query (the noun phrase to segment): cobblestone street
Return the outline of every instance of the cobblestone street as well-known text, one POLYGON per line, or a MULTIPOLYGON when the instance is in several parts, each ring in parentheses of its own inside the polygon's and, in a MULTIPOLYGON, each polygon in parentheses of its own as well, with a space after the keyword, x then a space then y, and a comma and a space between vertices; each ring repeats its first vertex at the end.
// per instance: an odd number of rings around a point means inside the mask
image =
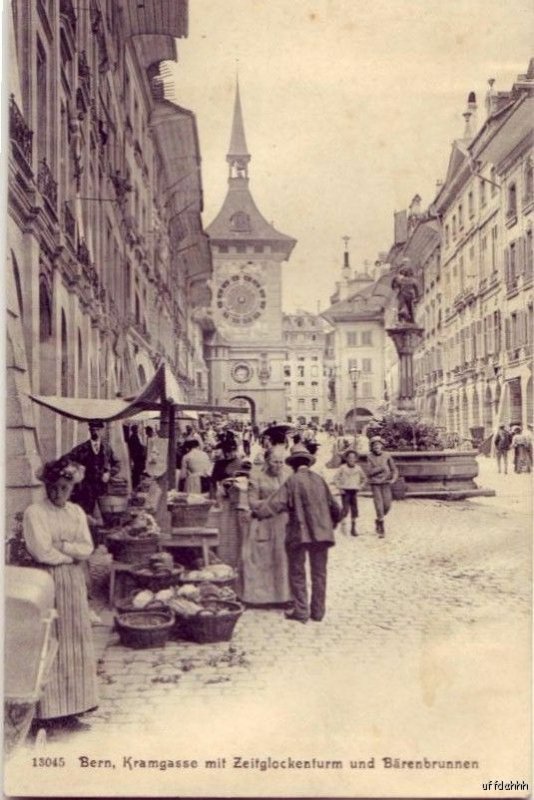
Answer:
MULTIPOLYGON (((498 774, 497 755, 485 747, 502 730, 502 757, 514 744, 514 727, 528 715, 530 537, 525 496, 530 483, 528 475, 496 476, 492 461, 482 460, 480 484, 502 488, 499 496, 455 503, 415 500, 396 503, 389 517, 385 541, 375 537, 372 500, 361 498, 359 537, 339 535, 329 561, 328 611, 324 622, 304 625, 287 621, 280 610, 246 610, 230 644, 198 645, 177 640, 162 649, 139 651, 124 649, 107 626, 94 628, 99 650, 100 708, 89 716, 93 731, 71 738, 77 753, 99 741, 114 742, 112 731, 118 730, 121 742, 136 742, 138 753, 140 731, 147 746, 166 741, 175 758, 177 742, 184 758, 199 749, 201 740, 210 739, 209 753, 259 754, 296 744, 307 730, 313 751, 335 755, 349 746, 353 759, 426 752, 428 756, 474 758, 498 774)), ((357 773, 357 787, 373 792, 364 774, 357 773)), ((520 749, 517 778, 524 757, 520 749)))

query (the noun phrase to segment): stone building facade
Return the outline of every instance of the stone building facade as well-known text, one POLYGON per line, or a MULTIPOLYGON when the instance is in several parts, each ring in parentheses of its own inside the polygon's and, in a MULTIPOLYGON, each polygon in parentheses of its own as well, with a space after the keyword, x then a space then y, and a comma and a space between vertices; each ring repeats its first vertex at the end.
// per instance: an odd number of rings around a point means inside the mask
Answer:
POLYGON ((360 429, 374 416, 379 414, 384 404, 386 335, 384 325, 385 313, 391 297, 390 279, 386 274, 375 280, 368 270, 352 272, 349 261, 349 253, 345 250, 341 281, 337 283, 336 290, 331 299, 331 306, 321 314, 333 329, 332 339, 334 362, 330 367, 329 384, 329 394, 332 418, 349 430, 360 429))
POLYGON ((226 159, 229 166, 228 191, 220 212, 206 230, 209 236, 213 260, 212 307, 205 310, 206 352, 210 368, 210 399, 213 403, 226 405, 235 401, 247 403, 253 419, 261 424, 286 418, 286 403, 283 371, 285 356, 282 317, 282 263, 288 259, 296 242, 290 237, 276 230, 262 215, 255 204, 249 188, 248 166, 251 158, 246 143, 239 89, 237 85, 230 145, 226 159))
POLYGON ((445 429, 451 436, 465 442, 473 437, 488 437, 501 423, 525 426, 533 423, 532 352, 534 330, 533 299, 534 136, 531 128, 534 111, 534 59, 525 75, 520 75, 510 90, 496 92, 490 80, 484 124, 477 125, 478 106, 474 92, 468 96, 464 136, 453 143, 447 174, 429 208, 423 211, 419 203, 409 209, 406 239, 393 247, 389 258, 394 269, 408 256, 420 275, 422 295, 417 311, 417 321, 425 331, 423 344, 415 358, 416 404, 423 417, 445 429))
POLYGON ((188 35, 188 3, 182 0, 170 4, 162 0, 92 0, 76 5, 70 0, 14 0, 9 15, 11 59, 10 79, 7 248, 8 300, 8 453, 16 454, 18 469, 9 471, 8 483, 14 506, 24 506, 35 482, 34 467, 39 460, 58 456, 86 436, 85 427, 32 404, 26 393, 102 398, 133 394, 150 378, 160 360, 165 359, 182 385, 184 402, 207 398, 207 371, 203 356, 203 331, 193 318, 195 305, 206 304, 206 282, 211 276, 211 256, 201 222, 202 196, 199 149, 194 114, 166 100, 165 61, 177 59, 177 39, 188 35))
POLYGON ((287 422, 321 423, 329 417, 328 390, 329 367, 327 365, 328 334, 334 330, 321 316, 305 311, 299 311, 290 314, 286 312, 283 316, 283 334, 286 350, 283 368, 286 399, 286 418, 287 422))

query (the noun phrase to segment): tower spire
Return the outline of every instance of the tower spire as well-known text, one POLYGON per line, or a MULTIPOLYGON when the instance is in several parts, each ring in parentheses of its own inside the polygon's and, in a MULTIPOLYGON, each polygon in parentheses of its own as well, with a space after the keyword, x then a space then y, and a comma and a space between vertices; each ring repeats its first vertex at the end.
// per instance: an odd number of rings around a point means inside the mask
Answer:
POLYGON ((238 75, 236 78, 236 88, 233 119, 229 150, 226 159, 230 168, 229 178, 248 178, 248 164, 251 158, 247 147, 244 128, 238 75))

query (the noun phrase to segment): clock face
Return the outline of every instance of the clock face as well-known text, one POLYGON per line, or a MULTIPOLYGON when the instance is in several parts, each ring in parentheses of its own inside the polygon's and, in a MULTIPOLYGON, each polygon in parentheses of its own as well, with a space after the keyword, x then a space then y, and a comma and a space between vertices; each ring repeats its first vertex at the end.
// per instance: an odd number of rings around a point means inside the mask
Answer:
POLYGON ((247 382, 251 379, 252 375, 252 368, 246 363, 238 363, 232 370, 232 376, 234 380, 239 383, 243 383, 247 382))
POLYGON ((217 293, 217 306, 221 311, 224 318, 237 325, 248 325, 254 323, 262 314, 266 306, 266 291, 260 282, 249 275, 235 275, 224 281, 220 286, 217 293))

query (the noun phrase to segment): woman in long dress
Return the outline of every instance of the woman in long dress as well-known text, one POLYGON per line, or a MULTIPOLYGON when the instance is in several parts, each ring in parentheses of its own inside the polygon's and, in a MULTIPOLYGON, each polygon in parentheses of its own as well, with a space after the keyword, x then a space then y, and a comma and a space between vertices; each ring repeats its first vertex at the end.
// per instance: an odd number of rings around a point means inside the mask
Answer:
POLYGON ((56 632, 58 650, 50 675, 37 709, 36 719, 48 723, 48 727, 63 727, 70 730, 86 730, 89 726, 79 721, 76 716, 97 706, 97 685, 96 666, 83 562, 88 559, 94 548, 85 513, 81 507, 68 501, 74 485, 83 475, 83 468, 65 458, 44 465, 41 480, 45 483, 46 499, 32 504, 26 509, 23 519, 23 533, 27 549, 37 564, 50 572, 55 584, 56 632))
POLYGON ((516 473, 530 473, 532 469, 532 439, 528 431, 523 433, 521 428, 517 427, 511 445, 514 451, 514 467, 516 473))
MULTIPOLYGON (((284 512, 264 520, 252 519, 243 540, 242 551, 242 577, 243 585, 242 598, 245 602, 256 605, 288 603, 291 599, 289 588, 287 558, 285 546, 288 515, 284 512)), ((285 463, 286 452, 283 446, 277 445, 269 451, 264 467, 253 471, 250 476, 248 498, 250 507, 253 512, 262 502, 271 497, 292 473, 285 463)))

